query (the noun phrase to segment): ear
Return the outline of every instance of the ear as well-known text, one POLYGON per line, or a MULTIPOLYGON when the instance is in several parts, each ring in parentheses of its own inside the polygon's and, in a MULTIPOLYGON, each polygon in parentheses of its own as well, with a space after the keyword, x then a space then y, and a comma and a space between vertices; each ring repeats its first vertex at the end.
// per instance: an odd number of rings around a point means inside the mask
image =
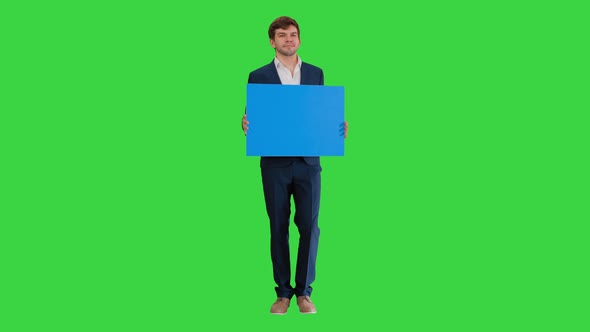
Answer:
POLYGON ((270 44, 272 48, 275 48, 275 44, 274 39, 269 39, 270 44))

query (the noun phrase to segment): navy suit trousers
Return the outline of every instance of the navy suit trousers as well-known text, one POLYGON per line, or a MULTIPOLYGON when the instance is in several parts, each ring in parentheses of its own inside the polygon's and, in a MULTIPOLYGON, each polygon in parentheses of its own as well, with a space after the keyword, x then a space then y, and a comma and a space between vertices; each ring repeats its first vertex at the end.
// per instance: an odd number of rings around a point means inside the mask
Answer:
POLYGON ((294 296, 311 295, 312 289, 311 285, 315 278, 315 269, 320 231, 318 224, 321 180, 320 176, 321 170, 321 165, 310 165, 302 158, 293 157, 291 164, 278 166, 270 165, 261 165, 261 172, 267 212, 270 220, 271 238, 271 255, 273 266, 274 279, 277 285, 275 289, 278 297, 290 298, 294 296), (291 197, 293 197, 295 208, 294 222, 299 232, 299 239, 295 278, 295 287, 291 287, 291 267, 289 245, 289 227, 291 211, 291 197))

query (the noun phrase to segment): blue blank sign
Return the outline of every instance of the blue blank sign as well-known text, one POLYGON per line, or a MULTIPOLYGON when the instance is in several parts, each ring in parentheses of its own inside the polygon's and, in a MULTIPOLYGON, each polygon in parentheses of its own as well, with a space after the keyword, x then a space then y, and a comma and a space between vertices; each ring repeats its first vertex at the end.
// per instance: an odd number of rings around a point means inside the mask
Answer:
POLYGON ((247 143, 246 150, 246 156, 344 156, 344 149, 343 125, 344 121, 344 86, 292 85, 266 84, 247 84, 247 118, 250 124, 246 139, 247 143))

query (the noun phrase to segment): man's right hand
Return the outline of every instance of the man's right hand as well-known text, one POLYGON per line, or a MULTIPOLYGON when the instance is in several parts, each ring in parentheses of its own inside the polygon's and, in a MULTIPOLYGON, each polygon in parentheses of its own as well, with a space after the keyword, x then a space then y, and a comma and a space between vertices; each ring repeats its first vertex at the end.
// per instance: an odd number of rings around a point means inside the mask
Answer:
POLYGON ((248 123, 246 114, 244 114, 242 120, 242 128, 244 132, 245 135, 247 135, 247 132, 249 128, 248 126, 249 122, 248 123))

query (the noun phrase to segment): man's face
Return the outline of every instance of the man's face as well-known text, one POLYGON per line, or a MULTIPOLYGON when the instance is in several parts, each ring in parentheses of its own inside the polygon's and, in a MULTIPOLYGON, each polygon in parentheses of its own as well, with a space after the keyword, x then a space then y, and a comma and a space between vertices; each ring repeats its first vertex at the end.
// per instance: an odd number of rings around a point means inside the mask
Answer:
POLYGON ((286 29, 276 29, 274 39, 270 39, 271 46, 279 53, 285 56, 290 56, 294 55, 297 51, 300 45, 299 35, 295 26, 291 25, 286 29))

